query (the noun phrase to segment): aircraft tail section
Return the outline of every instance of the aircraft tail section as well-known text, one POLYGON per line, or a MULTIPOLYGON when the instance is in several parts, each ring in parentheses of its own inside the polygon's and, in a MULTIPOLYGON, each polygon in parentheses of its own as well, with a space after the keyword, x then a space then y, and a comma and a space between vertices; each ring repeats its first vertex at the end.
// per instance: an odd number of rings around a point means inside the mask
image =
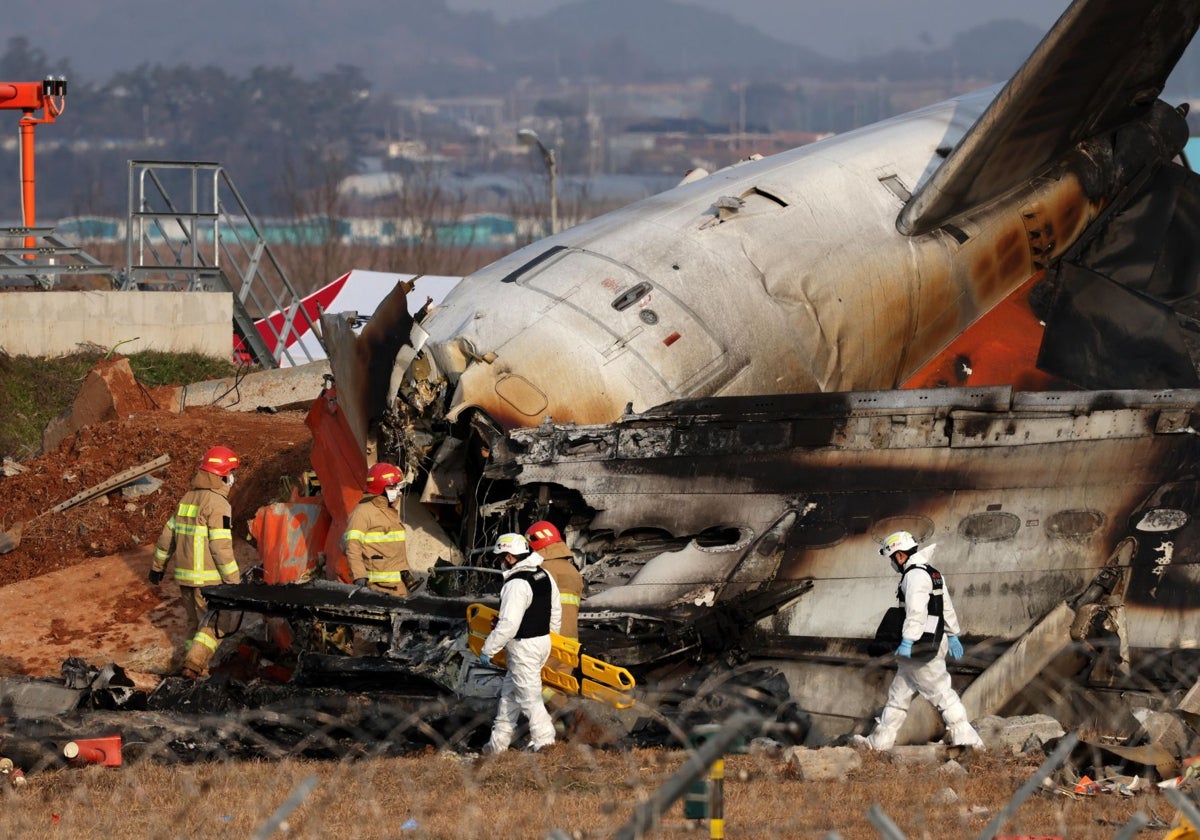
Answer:
POLYGON ((896 223, 900 231, 910 236, 928 232, 962 213, 993 200, 1040 173, 1081 141, 1139 117, 1158 99, 1167 78, 1200 24, 1200 4, 1190 0, 1075 0, 959 144, 905 205, 896 223))

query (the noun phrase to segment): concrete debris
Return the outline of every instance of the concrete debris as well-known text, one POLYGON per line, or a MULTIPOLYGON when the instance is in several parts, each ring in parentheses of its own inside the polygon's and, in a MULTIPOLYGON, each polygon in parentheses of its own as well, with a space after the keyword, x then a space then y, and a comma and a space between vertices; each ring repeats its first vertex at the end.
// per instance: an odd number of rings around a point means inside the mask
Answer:
POLYGON ((153 476, 145 476, 121 488, 121 495, 125 498, 136 498, 149 495, 159 490, 164 482, 160 479, 153 476))
POLYGON ((2 468, 0 468, 0 474, 6 477, 10 477, 27 471, 27 468, 18 462, 6 456, 3 460, 2 468))
POLYGON ((152 394, 137 382, 126 358, 104 359, 89 371, 70 409, 50 422, 42 433, 42 451, 48 453, 57 448, 60 443, 85 427, 157 408, 159 404, 152 394))
POLYGON ((849 747, 833 747, 814 749, 797 746, 789 748, 783 752, 783 758, 789 770, 799 779, 809 781, 842 781, 862 767, 862 758, 859 752, 849 747))
POLYGON ((176 389, 177 406, 172 407, 176 412, 188 407, 213 405, 232 411, 260 412, 299 406, 307 408, 315 397, 321 393, 325 376, 330 373, 329 361, 320 360, 312 363, 272 370, 257 371, 228 378, 195 383, 176 389))
POLYGON ((968 775, 968 771, 959 763, 955 759, 950 759, 937 769, 939 773, 953 777, 964 777, 968 775))
POLYGON ((1004 718, 993 715, 985 716, 973 722, 988 750, 1018 753, 1026 750, 1030 738, 1036 738, 1042 745, 1066 734, 1061 724, 1051 716, 1042 714, 1029 715, 1004 718))

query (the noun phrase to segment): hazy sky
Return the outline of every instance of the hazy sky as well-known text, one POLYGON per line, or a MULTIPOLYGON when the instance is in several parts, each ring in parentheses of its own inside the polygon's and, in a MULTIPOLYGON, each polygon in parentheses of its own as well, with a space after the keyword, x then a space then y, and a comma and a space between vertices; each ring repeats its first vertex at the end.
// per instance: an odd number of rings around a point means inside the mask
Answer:
MULTIPOLYGON (((1047 29, 1069 5, 1068 0, 675 0, 679 3, 721 11, 782 40, 815 49, 827 55, 839 54, 851 58, 896 47, 915 46, 930 38, 935 45, 944 45, 954 35, 972 26, 992 20, 1006 18, 1026 21, 1042 29, 1047 29)), ((505 20, 540 14, 569 2, 565 0, 446 0, 451 9, 491 10, 499 18, 505 20)))

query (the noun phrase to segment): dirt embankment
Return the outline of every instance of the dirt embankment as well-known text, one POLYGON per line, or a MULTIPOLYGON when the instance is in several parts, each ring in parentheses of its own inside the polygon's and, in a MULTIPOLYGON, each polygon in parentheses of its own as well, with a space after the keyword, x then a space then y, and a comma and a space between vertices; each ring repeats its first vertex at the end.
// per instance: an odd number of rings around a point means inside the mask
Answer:
POLYGON ((64 439, 54 450, 22 465, 26 471, 0 479, 0 529, 7 530, 19 522, 27 522, 16 550, 0 556, 0 601, 6 613, 0 619, 4 637, 13 641, 0 664, 0 672, 56 675, 63 659, 74 654, 99 664, 113 660, 136 667, 140 646, 169 647, 181 645, 177 587, 169 580, 156 589, 144 580, 155 542, 183 492, 187 491, 205 449, 218 443, 232 447, 242 461, 232 493, 235 550, 245 566, 256 554, 246 542, 247 523, 260 506, 287 498, 289 489, 310 466, 312 438, 300 410, 273 414, 232 412, 214 408, 192 408, 178 414, 168 410, 140 408, 137 412, 91 424, 64 439), (127 498, 118 490, 62 512, 30 520, 90 486, 166 453, 171 464, 156 474, 163 486, 149 495, 127 498), (138 625, 154 628, 154 633, 138 633, 138 625))

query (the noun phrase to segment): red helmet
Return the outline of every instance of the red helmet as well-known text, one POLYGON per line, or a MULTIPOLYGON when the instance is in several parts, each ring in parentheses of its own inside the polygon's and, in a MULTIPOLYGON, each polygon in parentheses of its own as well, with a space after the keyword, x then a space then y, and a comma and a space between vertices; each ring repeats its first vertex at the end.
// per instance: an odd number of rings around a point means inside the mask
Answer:
POLYGON ((367 475, 367 491, 372 494, 382 495, 386 488, 399 484, 404 480, 404 475, 398 467, 391 464, 380 462, 370 468, 367 475))
POLYGON ((558 529, 551 523, 547 521, 539 521, 532 524, 526 531, 532 550, 537 551, 551 544, 564 541, 558 529))
POLYGON ((238 456, 230 448, 218 445, 211 448, 204 454, 199 469, 221 477, 228 476, 230 472, 238 468, 239 464, 238 456))

